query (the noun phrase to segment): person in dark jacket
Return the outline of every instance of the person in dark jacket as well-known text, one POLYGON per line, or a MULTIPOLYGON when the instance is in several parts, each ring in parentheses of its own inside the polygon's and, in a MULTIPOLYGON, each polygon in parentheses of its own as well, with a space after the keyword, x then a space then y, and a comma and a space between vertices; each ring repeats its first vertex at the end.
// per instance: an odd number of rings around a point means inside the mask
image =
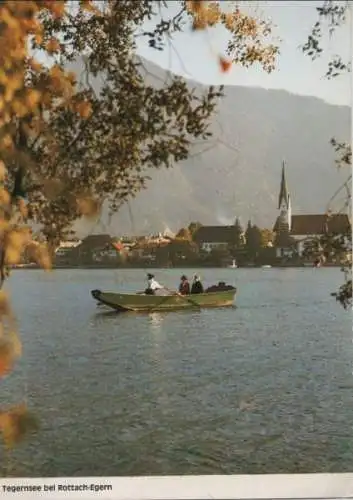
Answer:
POLYGON ((204 293, 204 288, 202 284, 199 276, 195 275, 193 281, 191 289, 191 294, 197 294, 204 293))
POLYGON ((187 276, 183 275, 181 278, 181 281, 179 287, 179 293, 182 295, 189 295, 190 293, 190 285, 187 276))

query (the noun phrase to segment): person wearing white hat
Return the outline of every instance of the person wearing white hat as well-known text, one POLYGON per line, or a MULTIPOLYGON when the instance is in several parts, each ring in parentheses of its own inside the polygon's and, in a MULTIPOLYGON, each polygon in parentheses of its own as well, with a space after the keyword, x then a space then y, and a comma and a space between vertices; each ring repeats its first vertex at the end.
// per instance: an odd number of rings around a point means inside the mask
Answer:
POLYGON ((204 293, 204 289, 201 281, 200 276, 199 276, 195 274, 194 276, 192 285, 191 290, 191 294, 197 294, 204 293))

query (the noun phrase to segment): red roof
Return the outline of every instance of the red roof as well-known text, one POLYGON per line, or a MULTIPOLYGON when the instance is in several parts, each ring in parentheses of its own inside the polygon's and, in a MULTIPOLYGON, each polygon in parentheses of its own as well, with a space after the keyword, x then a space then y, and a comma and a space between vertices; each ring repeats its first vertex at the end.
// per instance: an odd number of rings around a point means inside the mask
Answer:
POLYGON ((122 243, 118 242, 113 242, 113 246, 114 246, 116 250, 120 251, 124 249, 124 245, 122 243))

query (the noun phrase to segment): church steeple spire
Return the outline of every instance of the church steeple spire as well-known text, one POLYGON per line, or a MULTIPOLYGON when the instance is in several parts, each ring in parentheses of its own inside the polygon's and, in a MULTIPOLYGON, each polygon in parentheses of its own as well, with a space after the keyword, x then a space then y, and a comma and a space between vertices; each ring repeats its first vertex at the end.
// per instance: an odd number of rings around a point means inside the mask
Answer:
POLYGON ((285 164, 283 160, 282 165, 282 173, 280 190, 278 204, 278 208, 280 211, 280 219, 282 227, 286 226, 287 230, 291 231, 291 202, 289 192, 287 186, 285 172, 285 164))
POLYGON ((289 209, 289 194, 286 181, 285 172, 285 164, 283 160, 282 165, 282 175, 280 189, 278 205, 278 209, 285 208, 289 209))

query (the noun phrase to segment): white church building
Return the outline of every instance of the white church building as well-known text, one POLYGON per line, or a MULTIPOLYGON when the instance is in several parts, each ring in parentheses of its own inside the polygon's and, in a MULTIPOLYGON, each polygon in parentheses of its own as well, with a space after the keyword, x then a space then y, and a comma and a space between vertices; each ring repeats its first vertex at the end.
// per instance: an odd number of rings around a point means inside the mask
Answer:
POLYGON ((276 251, 276 257, 280 258, 291 257, 294 255, 302 256, 306 243, 325 234, 334 234, 338 235, 345 234, 350 226, 349 215, 341 213, 319 214, 292 215, 291 201, 286 179, 284 162, 283 161, 278 207, 279 213, 273 229, 276 235, 275 243, 276 251))

